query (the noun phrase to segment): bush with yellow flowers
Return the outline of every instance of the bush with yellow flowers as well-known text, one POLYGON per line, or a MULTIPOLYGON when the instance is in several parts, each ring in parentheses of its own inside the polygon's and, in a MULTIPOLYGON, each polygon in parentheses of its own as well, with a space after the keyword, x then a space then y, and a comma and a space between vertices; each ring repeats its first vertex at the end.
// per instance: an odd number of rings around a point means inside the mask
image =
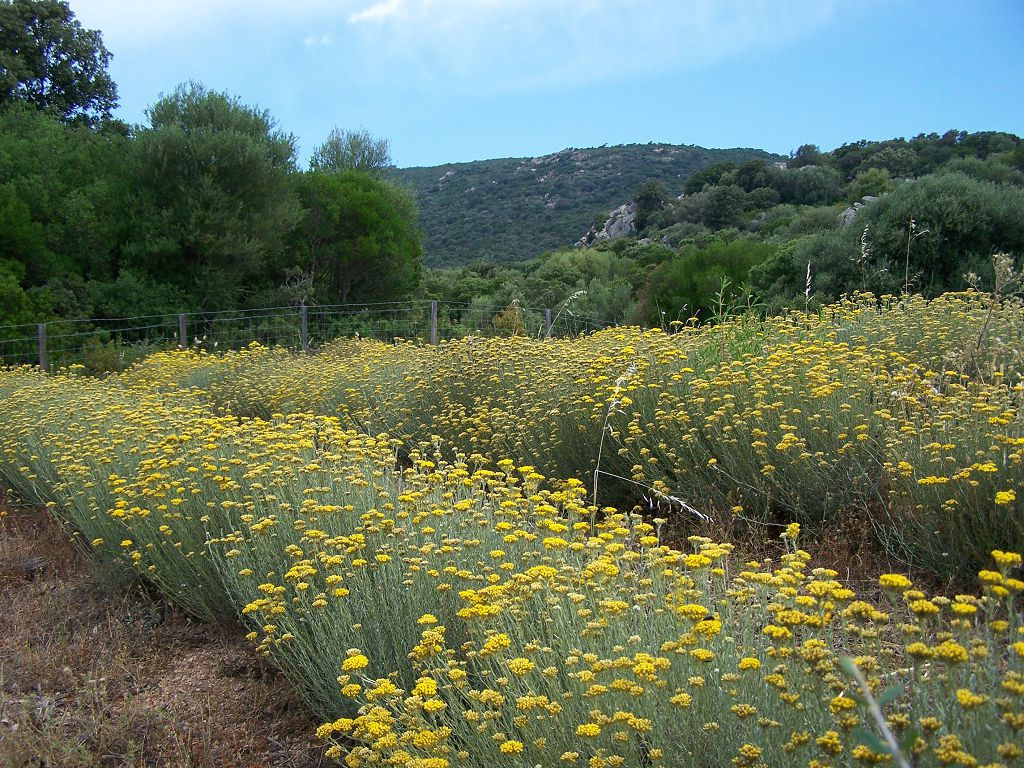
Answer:
POLYGON ((256 648, 280 667, 324 723, 318 731, 345 765, 448 766, 852 765, 871 764, 1010 766, 1024 762, 1024 633, 1021 605, 1024 528, 1016 506, 1023 493, 1020 353, 1009 343, 1024 322, 1014 303, 966 293, 933 300, 853 298, 815 314, 740 321, 672 334, 621 328, 576 340, 466 340, 437 347, 344 340, 309 358, 255 346, 222 356, 182 350, 153 356, 120 376, 99 380, 20 368, 0 370, 0 478, 27 499, 50 505, 100 565, 125 578, 140 578, 201 619, 239 617, 256 648), (860 597, 797 545, 801 523, 813 530, 849 510, 861 510, 907 573, 884 574, 874 598, 860 597), (731 544, 693 536, 686 552, 666 541, 669 517, 698 512, 723 529, 735 518, 761 533, 769 523, 788 522, 779 561, 743 562, 731 544), (972 568, 981 588, 928 596, 909 576, 925 570, 965 582, 972 568), (668 510, 652 520, 601 503, 633 486, 668 510))
MULTIPOLYGON (((180 446, 238 423, 234 417, 216 417, 204 403, 178 392, 171 400, 152 392, 130 391, 114 384, 68 374, 51 376, 21 369, 0 373, 0 387, 7 410, 0 432, 0 477, 26 499, 53 507, 59 519, 69 524, 83 548, 111 570, 111 577, 131 580, 141 574, 171 600, 202 619, 226 618, 234 615, 208 556, 207 543, 212 531, 235 528, 221 519, 217 503, 170 476, 181 460, 180 446)), ((221 495, 232 490, 221 482, 213 481, 221 495)))

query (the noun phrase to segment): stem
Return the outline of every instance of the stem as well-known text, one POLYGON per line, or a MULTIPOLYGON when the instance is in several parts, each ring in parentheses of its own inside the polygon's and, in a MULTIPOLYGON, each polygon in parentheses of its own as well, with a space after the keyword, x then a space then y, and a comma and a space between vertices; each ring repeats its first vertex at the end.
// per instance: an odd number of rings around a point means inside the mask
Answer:
POLYGON ((856 680, 867 702, 870 713, 890 749, 893 756, 900 768, 911 768, 901 751, 898 743, 866 681, 862 673, 855 663, 850 662, 849 669, 856 680))
POLYGON ((677 504, 684 510, 694 515, 704 522, 714 522, 713 518, 699 511, 683 500, 662 491, 652 486, 614 473, 601 471, 599 469, 595 471, 595 486, 596 488, 597 475, 601 474, 627 482, 650 491, 653 495, 671 504, 677 504))
POLYGON ((601 473, 600 469, 603 452, 603 447, 605 436, 608 432, 610 419, 612 415, 617 409, 621 402, 619 395, 628 378, 636 372, 637 368, 635 361, 629 365, 624 373, 617 379, 612 397, 609 401, 602 427, 593 479, 593 492, 592 503, 596 509, 598 502, 598 478, 601 473))
POLYGON ((905 295, 909 293, 909 262, 911 245, 913 237, 913 221, 912 219, 908 232, 908 240, 905 263, 905 274, 904 293, 905 295))

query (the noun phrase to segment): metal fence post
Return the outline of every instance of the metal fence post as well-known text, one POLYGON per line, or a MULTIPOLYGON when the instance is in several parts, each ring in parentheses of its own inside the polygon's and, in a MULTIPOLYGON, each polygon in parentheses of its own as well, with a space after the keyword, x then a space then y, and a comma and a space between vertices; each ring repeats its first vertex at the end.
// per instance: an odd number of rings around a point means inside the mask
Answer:
POLYGON ((184 350, 188 348, 187 329, 187 321, 185 313, 179 313, 178 318, 179 349, 184 350))
POLYGON ((300 304, 300 343, 303 354, 307 354, 309 349, 308 328, 308 315, 307 306, 303 299, 300 304))
POLYGON ((545 318, 545 338, 550 338, 552 334, 552 310, 549 308, 545 308, 544 312, 545 318))
POLYGON ((46 323, 38 323, 38 363, 41 370, 46 371, 48 368, 48 359, 46 343, 46 323))
POLYGON ((431 303, 430 332, 430 345, 438 345, 438 329, 437 325, 438 315, 438 302, 434 299, 431 303))

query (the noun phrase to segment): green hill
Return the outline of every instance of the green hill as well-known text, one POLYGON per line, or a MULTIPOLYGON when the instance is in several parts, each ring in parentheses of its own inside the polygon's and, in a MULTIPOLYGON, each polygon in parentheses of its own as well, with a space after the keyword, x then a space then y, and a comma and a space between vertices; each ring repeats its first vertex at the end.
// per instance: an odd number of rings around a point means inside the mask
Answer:
POLYGON ((426 263, 430 266, 456 266, 480 259, 498 262, 528 259, 545 251, 574 243, 587 231, 597 217, 632 199, 640 185, 649 180, 661 181, 673 194, 681 194, 684 183, 692 174, 717 162, 730 161, 740 164, 759 157, 771 161, 785 159, 757 149, 707 149, 703 147, 652 143, 582 149, 571 148, 539 158, 510 158, 392 170, 392 179, 412 190, 418 202, 425 241, 426 263))

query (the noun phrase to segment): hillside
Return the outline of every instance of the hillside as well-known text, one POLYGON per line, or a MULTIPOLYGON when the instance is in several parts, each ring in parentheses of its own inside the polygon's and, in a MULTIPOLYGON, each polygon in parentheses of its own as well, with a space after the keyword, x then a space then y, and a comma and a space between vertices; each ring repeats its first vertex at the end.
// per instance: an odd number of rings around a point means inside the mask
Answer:
POLYGON ((420 208, 426 263, 430 266, 457 266, 480 258, 492 261, 519 261, 576 241, 588 230, 597 215, 604 214, 631 198, 643 182, 657 179, 677 194, 690 175, 717 162, 730 161, 740 164, 753 159, 782 160, 777 156, 756 149, 717 149, 665 144, 635 144, 587 149, 570 148, 539 158, 510 158, 393 170, 393 178, 414 192, 420 208))

